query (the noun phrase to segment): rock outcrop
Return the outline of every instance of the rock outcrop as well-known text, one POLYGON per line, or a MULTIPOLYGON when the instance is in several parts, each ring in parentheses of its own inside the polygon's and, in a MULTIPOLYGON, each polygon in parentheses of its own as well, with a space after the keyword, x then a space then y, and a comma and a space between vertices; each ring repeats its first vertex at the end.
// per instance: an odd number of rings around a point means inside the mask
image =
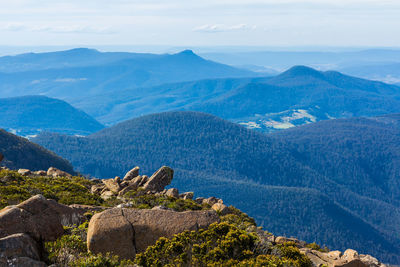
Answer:
POLYGON ((0 153, 0 164, 4 158, 3 154, 0 153))
POLYGON ((230 213, 230 212, 229 208, 225 205, 220 203, 215 203, 211 208, 222 215, 226 215, 230 213))
POLYGON ((87 245, 89 250, 94 253, 104 253, 110 252, 123 258, 131 259, 135 258, 136 252, 135 243, 135 234, 134 229, 129 221, 125 217, 122 209, 114 208, 94 215, 90 222, 87 237, 87 245))
POLYGON ((303 247, 299 250, 310 259, 315 267, 319 267, 323 266, 334 267, 385 267, 386 265, 381 263, 375 258, 369 255, 359 255, 357 251, 350 249, 347 250, 343 253, 339 251, 322 252, 308 248, 303 247))
POLYGON ((64 233, 63 225, 68 225, 79 224, 81 220, 81 213, 67 206, 60 204, 53 200, 48 200, 41 195, 37 195, 15 206, 9 206, 0 211, 0 238, 19 233, 27 233, 37 241, 54 241, 64 233))
POLYGON ((122 189, 120 185, 120 179, 115 179, 116 178, 112 179, 107 179, 103 180, 103 182, 108 190, 116 194, 122 189))
POLYGON ((139 172, 140 168, 137 166, 135 167, 126 173, 126 174, 123 179, 125 181, 129 181, 139 176, 139 172))
POLYGON ((14 259, 12 258, 26 257, 30 258, 34 260, 40 260, 40 254, 39 249, 37 244, 29 235, 22 233, 17 233, 19 234, 14 234, 0 239, 0 258, 4 258, 7 260, 14 259))
POLYGON ((47 171, 47 175, 49 176, 56 177, 72 177, 72 175, 66 172, 60 170, 54 167, 50 167, 47 171))
POLYGON ((177 212, 169 210, 157 209, 147 210, 118 208, 114 208, 94 215, 90 221, 87 239, 88 248, 91 252, 96 253, 112 252, 124 258, 134 258, 136 252, 143 252, 149 246, 154 244, 161 237, 169 237, 187 230, 196 230, 207 227, 213 223, 219 221, 219 217, 215 211, 193 211, 177 212))
POLYGON ((20 169, 19 168, 18 173, 24 176, 27 176, 32 174, 30 170, 28 169, 20 169))
POLYGON ((170 184, 173 178, 173 174, 175 172, 170 168, 166 166, 162 166, 156 173, 154 173, 144 185, 143 188, 147 191, 152 191, 159 192, 163 191, 166 186, 170 184))
POLYGON ((93 193, 100 193, 102 198, 106 200, 114 196, 119 196, 121 197, 128 192, 137 190, 141 188, 143 192, 163 192, 164 188, 171 183, 173 176, 173 171, 170 167, 163 166, 150 177, 145 175, 139 176, 139 167, 135 167, 127 173, 122 180, 118 177, 111 179, 106 179, 102 180, 102 184, 99 184, 92 186, 91 191, 93 193))
POLYGON ((175 188, 171 188, 167 190, 165 194, 166 196, 175 198, 179 198, 179 190, 175 188))

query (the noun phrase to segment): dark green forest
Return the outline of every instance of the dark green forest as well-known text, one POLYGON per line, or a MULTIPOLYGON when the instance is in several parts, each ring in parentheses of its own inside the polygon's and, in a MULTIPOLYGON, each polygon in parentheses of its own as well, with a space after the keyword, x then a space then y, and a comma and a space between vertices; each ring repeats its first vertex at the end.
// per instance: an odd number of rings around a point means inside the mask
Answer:
POLYGON ((386 116, 367 119, 348 119, 327 121, 267 135, 256 132, 207 114, 192 112, 168 112, 141 117, 117 125, 84 138, 50 134, 42 134, 34 141, 68 159, 82 173, 102 178, 122 175, 133 166, 141 166, 143 173, 150 174, 162 165, 169 165, 176 170, 173 185, 181 190, 194 190, 200 196, 218 195, 228 203, 236 206, 252 216, 267 229, 277 234, 293 235, 309 242, 315 241, 334 249, 344 249, 351 247, 362 253, 372 253, 384 261, 396 263, 400 262, 400 217, 398 192, 399 188, 395 178, 398 168, 400 132, 398 125, 398 116, 386 116))
POLYGON ((12 169, 26 168, 34 171, 39 170, 46 170, 50 167, 55 167, 70 173, 74 173, 72 165, 66 160, 36 144, 29 142, 26 138, 19 137, 0 129, 0 152, 5 158, 0 162, 0 166, 6 166, 12 169))

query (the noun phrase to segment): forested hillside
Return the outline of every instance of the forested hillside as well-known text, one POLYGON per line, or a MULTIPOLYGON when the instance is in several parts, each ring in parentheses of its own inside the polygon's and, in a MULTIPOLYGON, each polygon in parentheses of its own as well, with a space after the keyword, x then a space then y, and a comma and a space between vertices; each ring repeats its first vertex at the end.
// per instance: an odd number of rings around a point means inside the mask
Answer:
POLYGON ((86 135, 101 130, 104 126, 84 112, 73 107, 64 101, 43 96, 22 96, 24 97, 0 98, 0 127, 23 136, 34 135, 42 131, 47 131, 75 135, 73 134, 86 135))
POLYGON ((400 112, 400 87, 383 83, 361 79, 330 71, 322 72, 303 66, 297 66, 277 76, 270 77, 224 79, 211 79, 181 83, 165 84, 156 87, 134 88, 117 93, 111 92, 77 100, 76 105, 103 122, 109 125, 146 114, 168 111, 182 110, 206 112, 263 131, 270 131, 293 127, 302 124, 335 118, 344 118, 362 116, 374 116, 392 113, 400 112))
POLYGON ((368 253, 373 249, 379 251, 379 257, 390 262, 400 262, 400 219, 398 186, 395 177, 398 165, 400 137, 397 116, 387 116, 370 119, 332 120, 277 133, 273 135, 264 135, 210 115, 192 112, 172 112, 146 116, 119 124, 84 138, 47 134, 39 136, 35 141, 70 160, 79 171, 101 177, 109 177, 118 173, 122 174, 133 166, 146 166, 145 172, 152 172, 163 164, 171 165, 176 171, 175 185, 182 188, 194 190, 203 196, 218 194, 228 201, 253 216, 269 230, 279 233, 298 236, 310 242, 315 241, 339 249, 354 247, 362 253, 368 253), (382 172, 382 167, 388 171, 382 172))
POLYGON ((12 169, 27 168, 35 171, 38 170, 46 170, 50 167, 55 167, 67 172, 74 173, 73 167, 71 165, 68 161, 64 159, 36 144, 29 142, 26 138, 19 137, 0 129, 0 153, 5 158, 0 162, 0 166, 5 166, 12 169))

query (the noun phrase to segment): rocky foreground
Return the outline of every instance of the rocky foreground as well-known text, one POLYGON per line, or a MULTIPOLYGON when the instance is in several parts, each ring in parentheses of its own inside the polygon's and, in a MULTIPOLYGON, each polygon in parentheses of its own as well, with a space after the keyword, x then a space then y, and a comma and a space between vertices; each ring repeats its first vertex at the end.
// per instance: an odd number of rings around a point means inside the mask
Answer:
POLYGON ((54 168, 44 171, 32 172, 26 169, 12 171, 5 168, 0 169, 0 208, 4 207, 0 212, 0 266, 167 266, 327 266, 348 267, 385 266, 372 256, 359 254, 351 248, 343 252, 333 251, 292 238, 273 235, 256 226, 254 220, 233 207, 226 206, 222 200, 214 197, 206 198, 194 198, 194 192, 179 193, 177 188, 164 189, 173 180, 173 169, 164 166, 150 177, 139 174, 139 167, 135 167, 122 178, 118 177, 102 180, 76 177, 54 168))

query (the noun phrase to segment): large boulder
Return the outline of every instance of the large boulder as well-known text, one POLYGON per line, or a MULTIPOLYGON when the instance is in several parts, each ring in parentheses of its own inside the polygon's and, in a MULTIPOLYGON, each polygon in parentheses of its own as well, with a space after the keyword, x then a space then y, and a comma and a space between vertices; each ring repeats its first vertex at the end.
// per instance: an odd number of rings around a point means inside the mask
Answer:
POLYGON ((106 179, 102 181, 104 184, 109 190, 110 191, 114 193, 118 193, 121 189, 120 182, 119 184, 119 179, 106 179))
POLYGON ((27 176, 32 174, 32 172, 28 169, 18 169, 18 173, 22 175, 23 176, 27 176))
POLYGON ((225 205, 220 203, 215 203, 212 207, 212 209, 221 214, 222 215, 226 215, 230 213, 231 212, 229 208, 225 205))
POLYGON ((160 192, 164 190, 165 186, 169 185, 171 182, 173 178, 174 171, 169 167, 165 166, 163 166, 149 178, 149 179, 143 186, 146 191, 153 191, 160 192))
POLYGON ((138 176, 139 176, 139 172, 140 168, 137 166, 135 167, 126 173, 126 174, 123 179, 125 181, 129 181, 138 176))
POLYGON ((88 248, 91 252, 104 254, 108 252, 112 253, 126 259, 133 259, 136 254, 135 243, 134 245, 135 235, 134 230, 131 224, 124 216, 122 209, 114 208, 94 215, 91 220, 89 225, 87 237, 87 244, 88 248))
POLYGON ((54 167, 50 167, 47 171, 47 175, 53 177, 72 177, 72 175, 68 173, 58 169, 54 167))
POLYGON ((153 245, 161 237, 171 237, 175 234, 188 230, 197 230, 208 227, 212 223, 219 221, 219 218, 216 212, 211 210, 205 211, 195 211, 177 212, 169 210, 159 209, 148 210, 144 209, 124 209, 115 208, 104 211, 93 216, 89 224, 89 228, 87 238, 88 249, 94 253, 102 253, 111 252, 124 258, 134 258, 135 252, 144 252, 148 246, 153 245))
POLYGON ((148 177, 146 176, 138 176, 128 181, 125 180, 126 183, 127 182, 126 188, 125 186, 119 193, 119 196, 121 196, 130 191, 134 191, 138 189, 141 185, 145 184, 148 180, 148 177))
POLYGON ((194 196, 194 192, 186 192, 181 194, 180 193, 179 198, 181 198, 185 200, 190 200, 188 199, 192 200, 194 196))
POLYGON ((101 193, 105 188, 105 184, 101 183, 102 184, 98 184, 92 185, 91 189, 91 193, 94 194, 101 194, 101 193))
POLYGON ((4 258, 8 260, 13 258, 20 257, 27 257, 36 260, 40 260, 40 255, 37 243, 28 235, 23 233, 17 233, 19 234, 14 234, 0 239, 0 258, 4 258))
POLYGON ((33 237, 34 239, 42 241, 54 241, 64 233, 63 226, 77 224, 81 223, 82 217, 82 213, 70 207, 60 204, 53 200, 48 200, 41 195, 37 195, 15 206, 8 206, 0 211, 0 238, 1 238, 18 233, 26 233, 33 237))
POLYGON ((169 197, 176 198, 176 199, 179 198, 179 190, 176 188, 171 188, 166 191, 165 195, 169 197))

